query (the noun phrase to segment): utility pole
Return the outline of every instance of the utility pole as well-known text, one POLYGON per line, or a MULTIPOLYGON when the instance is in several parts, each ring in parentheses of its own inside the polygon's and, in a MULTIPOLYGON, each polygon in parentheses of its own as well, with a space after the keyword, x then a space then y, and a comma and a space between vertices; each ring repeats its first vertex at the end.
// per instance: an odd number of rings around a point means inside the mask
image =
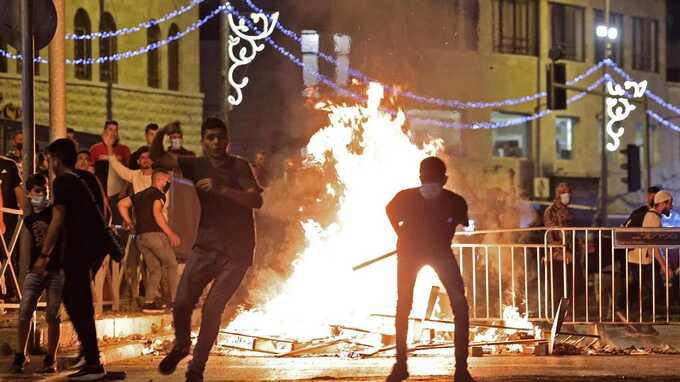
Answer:
MULTIPOLYGON (((22 94, 22 131, 24 139, 22 154, 22 177, 24 181, 35 172, 35 162, 34 158, 35 148, 34 83, 34 57, 36 52, 35 47, 33 24, 33 0, 21 0, 20 6, 22 59, 22 80, 21 84, 22 94)), ((29 236, 22 233, 19 242, 19 248, 20 264, 25 263, 30 257, 31 240, 29 236)), ((31 213, 31 205, 28 200, 28 193, 26 193, 22 201, 18 201, 20 207, 23 206, 23 212, 24 216, 31 213)), ((22 264, 20 267, 20 283, 23 282, 24 273, 22 264)))
POLYGON ((56 139, 66 137, 66 97, 65 64, 65 0, 53 0, 57 15, 57 25, 55 34, 49 46, 49 117, 50 121, 49 130, 49 138, 50 142, 56 139))
MULTIPOLYGON (((599 226, 603 227, 607 225, 608 221, 608 168, 606 142, 607 136, 606 128, 608 121, 608 117, 606 111, 606 97, 603 97, 602 102, 602 115, 601 138, 601 170, 599 196, 599 226)), ((609 30, 610 20, 610 0, 605 0, 605 23, 607 30, 609 30)), ((609 39, 605 39, 605 59, 609 59, 611 56, 611 43, 609 39)), ((603 65, 603 75, 607 77, 607 65, 603 65)), ((603 93, 606 93, 606 80, 603 84, 603 93)))
POLYGON ((33 11, 32 9, 33 1, 29 0, 21 0, 21 21, 22 43, 22 110, 23 114, 22 121, 22 130, 24 139, 24 143, 22 153, 23 179, 26 179, 35 172, 34 154, 35 150, 35 144, 34 133, 35 129, 34 112, 34 65, 33 61, 35 53, 34 45, 33 24, 33 11))

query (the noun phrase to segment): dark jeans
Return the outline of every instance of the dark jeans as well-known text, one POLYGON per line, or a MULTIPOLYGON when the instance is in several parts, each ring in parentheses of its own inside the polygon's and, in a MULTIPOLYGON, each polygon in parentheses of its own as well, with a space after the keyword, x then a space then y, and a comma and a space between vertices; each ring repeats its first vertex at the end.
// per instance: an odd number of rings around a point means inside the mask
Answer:
POLYGON ((70 319, 75 329, 83 351, 87 364, 100 364, 95 324, 93 300, 90 281, 91 279, 91 268, 88 263, 84 265, 78 264, 65 264, 64 269, 64 279, 63 302, 70 319))
POLYGON ((53 270, 47 272, 43 275, 31 272, 27 274, 22 287, 22 298, 19 311, 19 321, 30 322, 36 309, 38 301, 43 292, 47 290, 47 307, 45 313, 45 318, 48 323, 59 325, 60 321, 59 312, 62 300, 64 281, 64 276, 62 270, 53 270))
POLYGON ((448 254, 425 257, 419 254, 413 255, 398 255, 397 270, 397 288, 398 294, 395 325, 396 329, 396 351, 397 363, 406 363, 407 357, 407 345, 408 319, 413 303, 413 291, 418 273, 423 266, 430 265, 436 272, 447 291, 454 314, 455 326, 455 362, 456 369, 463 370, 467 369, 469 326, 469 309, 465 295, 464 286, 459 267, 452 253, 448 254))
POLYGON ((180 348, 190 347, 191 343, 191 316, 194 308, 205 287, 208 283, 213 282, 202 309, 201 323, 197 343, 193 352, 193 357, 189 369, 199 373, 203 372, 211 349, 217 337, 221 321, 221 316, 226 304, 238 288, 249 266, 230 261, 224 253, 203 250, 195 247, 187 262, 178 286, 174 304, 173 315, 176 341, 175 346, 180 348))

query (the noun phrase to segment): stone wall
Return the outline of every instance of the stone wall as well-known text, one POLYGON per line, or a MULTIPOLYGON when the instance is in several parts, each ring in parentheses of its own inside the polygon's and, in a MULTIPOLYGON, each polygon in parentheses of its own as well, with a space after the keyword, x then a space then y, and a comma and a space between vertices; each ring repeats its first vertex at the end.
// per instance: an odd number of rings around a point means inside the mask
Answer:
MULTIPOLYGON (((112 118, 120 122, 121 141, 133 149, 144 143, 143 131, 146 123, 155 122, 161 125, 176 120, 183 123, 186 146, 195 151, 199 150, 200 127, 203 110, 203 95, 200 91, 200 78, 199 31, 195 30, 179 40, 180 57, 179 70, 179 91, 168 91, 168 45, 160 47, 160 89, 147 87, 147 55, 143 54, 129 59, 119 61, 117 65, 118 81, 107 90, 107 83, 100 81, 100 65, 92 65, 92 80, 76 80, 73 65, 67 65, 67 126, 77 130, 96 134, 100 133, 107 116, 107 103, 110 99, 112 118)), ((104 11, 112 15, 118 29, 136 26, 141 22, 162 16, 188 3, 184 1, 151 0, 140 2, 132 0, 122 0, 114 2, 98 2, 87 0, 68 0, 66 4, 65 30, 67 34, 74 31, 74 16, 81 7, 89 16, 92 32, 99 31, 99 20, 104 11)), ((15 61, 10 60, 7 73, 0 73, 0 107, 10 103, 16 106, 21 106, 20 78, 15 61)), ((36 97, 35 114, 37 123, 47 125, 49 109, 47 85, 48 75, 48 65, 42 64, 36 80, 36 97)), ((183 31, 198 19, 199 9, 195 7, 180 16, 159 25, 161 39, 167 38, 172 24, 176 24, 183 31)), ((117 37, 118 52, 138 49, 147 45, 147 32, 144 30, 117 37)), ((66 56, 71 59, 74 55, 74 45, 72 40, 66 40, 66 56)), ((92 40, 92 58, 100 57, 99 40, 92 40)), ((47 58, 48 49, 44 48, 39 54, 47 58)))

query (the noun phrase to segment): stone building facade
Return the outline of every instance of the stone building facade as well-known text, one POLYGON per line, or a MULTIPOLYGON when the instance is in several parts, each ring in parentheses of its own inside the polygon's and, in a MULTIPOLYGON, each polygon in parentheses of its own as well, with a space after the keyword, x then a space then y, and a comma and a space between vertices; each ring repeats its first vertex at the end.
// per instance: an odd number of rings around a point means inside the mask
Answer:
MULTIPOLYGON (((464 18, 465 23, 476 22, 476 26, 461 28, 461 36, 467 42, 458 49, 434 49, 424 55, 423 61, 436 63, 418 79, 419 92, 446 98, 492 101, 518 97, 546 91, 546 64, 550 63, 549 53, 552 48, 561 45, 567 58, 562 60, 567 66, 567 79, 571 79, 602 60, 603 42, 596 37, 595 26, 602 23, 604 0, 514 1, 498 0, 458 1, 465 13, 465 3, 470 11, 464 18)), ((553 178, 575 178, 596 186, 600 176, 602 97, 587 96, 563 110, 522 125, 490 131, 461 130, 459 143, 452 149, 469 160, 485 163, 488 168, 512 169, 518 175, 517 180, 528 196, 533 194, 533 178, 539 176, 553 178), (503 148, 503 143, 510 143, 511 148, 503 148)), ((612 24, 618 26, 619 38, 613 46, 613 59, 638 81, 647 80, 649 89, 669 101, 680 104, 666 80, 666 8, 664 0, 622 0, 611 2, 612 24)), ((651 121, 652 184, 661 184, 672 189, 680 190, 680 134, 651 121)), ((640 193, 628 193, 626 184, 620 180, 627 174, 620 166, 625 163, 625 156, 612 151, 608 156, 610 214, 624 214, 641 201, 640 193)), ((546 108, 546 99, 536 102, 478 110, 460 110, 462 122, 495 121, 533 114, 546 108)), ((640 106, 622 125, 627 129, 620 145, 634 144, 641 146, 643 189, 645 185, 645 112, 640 106)), ((605 73, 600 70, 576 85, 584 88, 605 73)), ((650 107, 664 117, 674 114, 651 102, 650 107)), ((595 201, 593 188, 588 200, 595 201)), ((568 91, 569 97, 577 93, 568 91)))
MULTIPOLYGON (((144 143, 144 128, 147 123, 154 122, 160 125, 176 120, 183 123, 186 146, 198 150, 204 96, 200 91, 199 38, 198 30, 181 38, 176 44, 168 44, 155 51, 122 60, 114 64, 97 64, 86 66, 67 65, 67 127, 80 131, 99 134, 107 117, 120 122, 120 141, 134 149, 144 143)), ((66 4, 65 30, 67 34, 115 30, 135 26, 141 22, 162 16, 186 4, 185 1, 152 0, 141 2, 130 0, 111 2, 84 0, 68 0, 66 4)), ((84 42, 66 41, 66 58, 83 57, 98 57, 140 48, 151 42, 164 39, 187 28, 199 18, 198 6, 158 26, 111 39, 97 39, 84 42)), ((10 111, 21 105, 20 66, 15 60, 0 61, 0 112, 3 118, 17 118, 16 113, 3 113, 5 106, 10 111)), ((44 125, 49 124, 48 83, 48 64, 41 64, 36 77, 36 123, 44 125)), ((40 55, 47 58, 49 52, 47 48, 40 51, 40 55)), ((7 51, 17 52, 8 46, 7 51)))

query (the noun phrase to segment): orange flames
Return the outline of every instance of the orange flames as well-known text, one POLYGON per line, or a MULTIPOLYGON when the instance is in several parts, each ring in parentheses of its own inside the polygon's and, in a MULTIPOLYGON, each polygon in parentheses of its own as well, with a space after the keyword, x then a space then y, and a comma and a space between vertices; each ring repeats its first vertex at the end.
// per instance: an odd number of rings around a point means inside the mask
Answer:
MULTIPOLYGON (((325 188, 330 195, 339 193, 339 206, 334 223, 324 227, 315 220, 302 221, 307 245, 294 264, 294 271, 279 295, 274 297, 261 308, 242 313, 228 326, 230 330, 281 336, 300 340, 328 336, 330 324, 365 327, 372 313, 394 314, 396 299, 396 264, 394 259, 383 261, 363 270, 355 272, 351 269, 353 265, 395 249, 396 237, 385 215, 385 206, 398 190, 419 185, 418 163, 428 155, 434 155, 441 146, 441 141, 430 141, 420 148, 412 142, 410 134, 402 129, 406 116, 401 111, 394 117, 378 109, 384 92, 381 85, 373 83, 369 85, 367 106, 319 105, 329 112, 329 125, 316 133, 307 144, 307 164, 322 167, 330 160, 337 174, 337 183, 328 183, 325 188)), ((428 268, 421 273, 416 289, 414 312, 423 311, 430 288, 437 280, 432 270, 428 268)))

